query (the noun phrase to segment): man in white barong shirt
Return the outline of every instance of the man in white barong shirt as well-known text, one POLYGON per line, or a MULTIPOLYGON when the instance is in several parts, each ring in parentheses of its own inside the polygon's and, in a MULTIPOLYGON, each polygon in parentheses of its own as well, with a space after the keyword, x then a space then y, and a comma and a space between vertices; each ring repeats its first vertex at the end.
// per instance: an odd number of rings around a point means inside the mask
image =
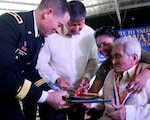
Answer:
POLYGON ((99 119, 102 120, 150 120, 150 113, 149 115, 150 109, 150 79, 148 79, 146 85, 143 90, 139 94, 135 94, 131 91, 133 86, 129 86, 129 82, 133 79, 134 75, 135 75, 141 72, 142 70, 147 69, 148 64, 142 63, 139 62, 141 54, 141 47, 139 42, 135 39, 131 37, 123 37, 125 38, 120 38, 116 40, 113 44, 112 57, 113 68, 109 73, 106 78, 104 85, 104 99, 109 99, 113 101, 109 103, 104 103, 105 109, 103 115, 104 116, 99 119))
POLYGON ((97 52, 98 52, 96 44, 94 38, 94 30, 88 26, 83 23, 85 23, 85 19, 82 20, 77 21, 79 22, 71 22, 70 21, 71 25, 67 25, 63 27, 61 33, 59 34, 55 33, 45 38, 45 43, 39 54, 37 65, 36 69, 37 68, 41 76, 51 85, 56 83, 60 88, 65 89, 69 89, 80 85, 81 81, 86 81, 85 84, 88 83, 95 74, 98 68, 98 56, 97 52), (79 30, 78 28, 74 31, 77 31, 72 33, 68 29, 72 27, 72 26, 79 26, 79 30), (59 81, 63 81, 62 83, 59 81))

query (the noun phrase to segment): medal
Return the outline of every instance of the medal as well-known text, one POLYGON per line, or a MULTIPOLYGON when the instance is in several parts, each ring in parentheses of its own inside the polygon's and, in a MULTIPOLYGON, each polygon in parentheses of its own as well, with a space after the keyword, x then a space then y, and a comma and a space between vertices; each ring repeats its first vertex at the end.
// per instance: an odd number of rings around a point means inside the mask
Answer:
POLYGON ((23 49, 24 53, 27 49, 27 43, 28 42, 24 41, 24 44, 21 48, 22 51, 23 49))
MULTIPOLYGON (((133 92, 131 89, 132 89, 132 86, 127 85, 129 86, 127 86, 125 91, 124 92, 123 96, 122 97, 120 96, 119 85, 117 84, 118 80, 118 78, 119 77, 115 76, 114 81, 114 85, 113 89, 114 95, 114 102, 117 106, 118 105, 126 104, 127 100, 132 96, 133 92)), ((137 74, 137 73, 140 63, 137 63, 133 77, 134 76, 137 74)), ((138 73, 142 70, 141 68, 140 71, 138 73)))

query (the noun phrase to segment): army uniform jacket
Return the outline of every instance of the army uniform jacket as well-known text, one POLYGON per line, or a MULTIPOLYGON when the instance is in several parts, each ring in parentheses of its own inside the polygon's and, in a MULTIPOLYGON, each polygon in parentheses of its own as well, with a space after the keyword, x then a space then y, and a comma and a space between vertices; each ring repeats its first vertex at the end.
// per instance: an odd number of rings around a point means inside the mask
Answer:
POLYGON ((29 11, 31 12, 18 13, 18 14, 12 12, 4 14, 0 16, 0 69, 0 94, 5 98, 6 96, 10 96, 15 97, 20 100, 28 100, 31 102, 36 102, 40 98, 42 94, 42 89, 38 86, 42 86, 45 90, 49 89, 48 85, 45 82, 39 75, 35 69, 37 58, 39 51, 44 40, 44 38, 35 38, 34 26, 33 11, 29 11))

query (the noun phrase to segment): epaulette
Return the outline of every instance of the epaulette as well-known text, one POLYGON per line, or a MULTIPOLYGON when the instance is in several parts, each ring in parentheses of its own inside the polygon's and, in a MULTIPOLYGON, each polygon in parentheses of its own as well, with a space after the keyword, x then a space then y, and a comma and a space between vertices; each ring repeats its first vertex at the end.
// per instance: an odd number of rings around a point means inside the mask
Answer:
POLYGON ((22 24, 23 22, 22 18, 20 17, 21 16, 14 12, 8 12, 8 14, 9 14, 15 18, 18 24, 22 24))

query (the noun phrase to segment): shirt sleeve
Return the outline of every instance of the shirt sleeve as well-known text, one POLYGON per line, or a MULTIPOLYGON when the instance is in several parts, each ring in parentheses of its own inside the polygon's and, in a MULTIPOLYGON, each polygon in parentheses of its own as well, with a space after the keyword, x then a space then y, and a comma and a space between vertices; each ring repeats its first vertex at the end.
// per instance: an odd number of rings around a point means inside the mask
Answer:
POLYGON ((38 103, 42 103, 45 102, 48 96, 48 92, 44 91, 43 91, 41 96, 39 100, 38 99, 38 103))
POLYGON ((137 106, 139 105, 125 105, 126 109, 126 120, 148 120, 150 117, 149 110, 150 112, 150 104, 149 103, 147 104, 142 106, 142 105, 137 106))
POLYGON ((95 74, 98 68, 98 60, 97 47, 95 42, 93 38, 93 41, 90 43, 92 43, 90 49, 91 47, 91 49, 88 62, 86 68, 85 72, 84 77, 87 77, 90 81, 91 79, 95 74))
POLYGON ((105 75, 103 74, 104 66, 103 68, 103 63, 102 63, 99 68, 97 72, 96 71, 96 75, 95 79, 98 80, 104 81, 105 79, 105 75))
POLYGON ((141 51, 141 60, 139 61, 146 63, 147 63, 147 59, 150 55, 150 52, 148 52, 143 49, 141 51))
POLYGON ((150 116, 149 111, 150 113, 150 102, 149 104, 150 98, 150 79, 149 79, 146 84, 146 85, 142 91, 138 94, 136 94, 138 95, 134 94, 134 97, 130 99, 131 101, 125 105, 126 109, 126 120, 149 120, 150 116))
POLYGON ((57 78, 59 78, 59 75, 55 72, 51 66, 50 62, 51 60, 50 56, 51 57, 52 56, 48 45, 48 40, 45 40, 45 43, 40 52, 38 56, 38 58, 36 68, 38 71, 41 77, 46 80, 47 83, 51 83, 55 84, 57 78))
POLYGON ((108 73, 112 68, 112 64, 110 60, 109 61, 108 59, 104 61, 100 66, 96 74, 96 78, 94 79, 98 80, 105 81, 105 79, 108 73))

